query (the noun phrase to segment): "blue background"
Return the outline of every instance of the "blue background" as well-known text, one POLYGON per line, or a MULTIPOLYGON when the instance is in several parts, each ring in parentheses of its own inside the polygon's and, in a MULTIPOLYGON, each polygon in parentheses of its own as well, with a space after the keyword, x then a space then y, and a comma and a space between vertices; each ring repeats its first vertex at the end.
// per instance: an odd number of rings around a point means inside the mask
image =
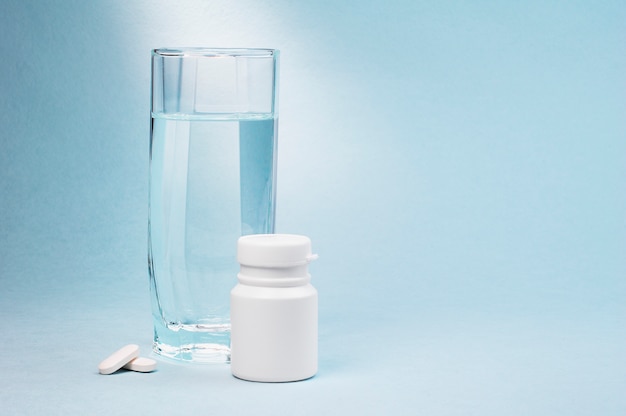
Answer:
POLYGON ((3 414, 241 414, 626 415, 626 116, 626 3, 619 1, 311 1, 30 1, 4 0, 0 8, 0 283, 0 405, 3 414), (180 46, 269 47, 281 49, 279 164, 277 231, 309 235, 321 259, 310 267, 320 295, 320 370, 316 377, 303 383, 251 384, 231 377, 228 366, 183 366, 161 361, 157 373, 97 376, 97 363, 125 343, 138 343, 148 355, 152 338, 146 257, 150 76, 150 48, 180 46))

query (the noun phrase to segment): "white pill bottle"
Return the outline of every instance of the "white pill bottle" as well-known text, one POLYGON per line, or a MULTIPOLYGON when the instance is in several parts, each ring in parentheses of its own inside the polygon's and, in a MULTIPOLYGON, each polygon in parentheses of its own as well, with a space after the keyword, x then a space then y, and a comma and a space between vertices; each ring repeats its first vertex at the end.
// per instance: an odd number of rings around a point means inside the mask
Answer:
POLYGON ((231 293, 231 369, 234 376, 244 380, 264 382, 285 382, 303 380, 314 376, 317 371, 318 351, 318 297, 316 289, 310 284, 311 277, 308 271, 308 263, 318 257, 311 253, 311 240, 306 236, 285 234, 260 234, 241 237, 238 241, 237 259, 240 264, 238 283, 231 293))

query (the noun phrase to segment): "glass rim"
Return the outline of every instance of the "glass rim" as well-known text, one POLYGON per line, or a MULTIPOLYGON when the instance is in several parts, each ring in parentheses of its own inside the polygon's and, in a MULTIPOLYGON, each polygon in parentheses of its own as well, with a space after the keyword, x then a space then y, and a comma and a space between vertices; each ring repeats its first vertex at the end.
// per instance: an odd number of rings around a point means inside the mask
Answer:
POLYGON ((171 57, 228 57, 264 57, 268 58, 277 56, 279 52, 279 49, 262 48, 225 48, 203 47, 165 47, 152 50, 152 56, 171 57))

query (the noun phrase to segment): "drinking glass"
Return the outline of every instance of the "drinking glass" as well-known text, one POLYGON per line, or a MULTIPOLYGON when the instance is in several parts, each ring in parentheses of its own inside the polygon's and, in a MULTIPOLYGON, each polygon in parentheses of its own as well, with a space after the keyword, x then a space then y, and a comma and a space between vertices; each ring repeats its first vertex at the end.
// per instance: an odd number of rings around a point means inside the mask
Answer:
POLYGON ((229 292, 236 283, 238 264, 236 258, 237 239, 242 235, 274 233, 276 176, 278 49, 163 48, 152 50, 152 82, 150 160, 149 233, 148 255, 154 335, 153 350, 163 356, 190 362, 228 362, 230 341, 229 292))

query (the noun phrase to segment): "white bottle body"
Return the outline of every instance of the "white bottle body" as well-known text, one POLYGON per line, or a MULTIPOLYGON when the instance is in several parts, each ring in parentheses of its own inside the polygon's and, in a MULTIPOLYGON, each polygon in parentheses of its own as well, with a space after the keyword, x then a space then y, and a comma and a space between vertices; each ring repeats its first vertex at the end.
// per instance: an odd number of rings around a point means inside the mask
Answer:
POLYGON ((283 382, 303 380, 314 376, 317 372, 318 352, 318 299, 317 290, 309 283, 297 286, 279 287, 257 286, 241 283, 241 276, 240 282, 231 292, 231 370, 234 376, 245 380, 265 382, 283 382))

